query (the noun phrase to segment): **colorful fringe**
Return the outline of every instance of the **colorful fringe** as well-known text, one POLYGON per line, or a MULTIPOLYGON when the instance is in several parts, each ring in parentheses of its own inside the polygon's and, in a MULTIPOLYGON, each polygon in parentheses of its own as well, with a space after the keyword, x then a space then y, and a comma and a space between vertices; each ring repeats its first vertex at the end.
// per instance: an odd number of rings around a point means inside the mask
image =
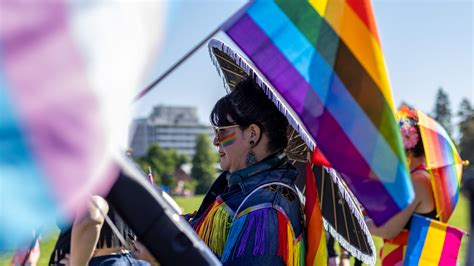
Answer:
MULTIPOLYGON (((231 256, 240 257, 244 256, 249 245, 253 244, 252 253, 253 256, 262 256, 273 251, 266 247, 268 225, 270 213, 276 211, 268 207, 254 206, 243 211, 232 224, 226 246, 221 259, 222 263, 228 261, 231 256), (251 233, 255 235, 253 243, 249 241, 251 233)), ((293 229, 289 220, 282 210, 277 210, 278 234, 278 242, 276 250, 276 255, 280 256, 286 265, 304 265, 305 251, 305 242, 303 237, 303 233, 297 238, 295 238, 293 229)))
POLYGON ((305 242, 303 237, 303 233, 297 238, 295 238, 293 229, 291 223, 287 217, 282 211, 278 211, 277 215, 278 219, 278 248, 277 255, 280 256, 286 265, 305 265, 305 242))
POLYGON ((199 223, 195 228, 196 232, 212 251, 217 255, 222 256, 229 232, 232 217, 233 213, 231 209, 219 198, 208 208, 208 209, 199 223))

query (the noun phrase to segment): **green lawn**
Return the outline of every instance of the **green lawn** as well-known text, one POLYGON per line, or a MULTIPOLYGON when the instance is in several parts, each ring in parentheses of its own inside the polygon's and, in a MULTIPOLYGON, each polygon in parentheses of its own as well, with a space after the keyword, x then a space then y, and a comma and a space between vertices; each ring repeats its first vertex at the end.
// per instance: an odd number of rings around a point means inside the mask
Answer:
MULTIPOLYGON (((449 222, 449 224, 464 230, 469 231, 469 206, 466 198, 461 196, 455 211, 449 222)), ((47 265, 51 251, 53 250, 57 235, 57 231, 51 232, 49 238, 44 237, 41 243, 41 257, 38 265, 47 265)), ((182 207, 185 213, 192 212, 198 208, 203 198, 202 194, 197 196, 188 198, 178 197, 175 198, 176 202, 182 207)), ((464 259, 466 255, 468 238, 464 236, 461 248, 458 263, 460 265, 464 265, 464 259)), ((9 262, 11 254, 6 254, 0 257, 0 265, 9 265, 9 262)), ((374 238, 375 244, 378 250, 382 242, 380 238, 374 238)), ((381 265, 378 260, 376 265, 381 265)))
POLYGON ((174 197, 175 201, 183 208, 183 213, 189 213, 193 212, 198 209, 204 197, 204 195, 197 195, 193 197, 187 197, 189 198, 183 197, 174 197))

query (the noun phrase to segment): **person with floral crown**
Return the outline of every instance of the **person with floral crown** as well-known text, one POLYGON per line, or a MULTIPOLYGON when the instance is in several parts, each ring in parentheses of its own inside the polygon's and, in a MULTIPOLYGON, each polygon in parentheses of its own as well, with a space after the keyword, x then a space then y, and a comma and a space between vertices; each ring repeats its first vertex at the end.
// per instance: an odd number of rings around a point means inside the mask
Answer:
POLYGON ((295 184, 298 173, 295 167, 289 163, 284 152, 288 142, 288 122, 286 118, 268 98, 253 79, 249 78, 238 83, 233 91, 220 99, 213 108, 210 119, 215 128, 215 135, 213 143, 218 149, 220 158, 220 166, 223 171, 210 188, 199 209, 192 217, 186 216, 197 233, 224 265, 304 265, 305 257, 304 217, 302 203, 295 184))
POLYGON ((408 164, 415 193, 415 199, 408 207, 393 217, 384 224, 378 227, 370 220, 367 222, 370 232, 375 235, 382 237, 385 241, 380 251, 382 265, 397 265, 403 261, 404 249, 407 245, 411 219, 413 214, 417 214, 431 219, 438 220, 433 192, 429 174, 426 168, 424 149, 418 125, 418 118, 415 110, 405 105, 400 107, 398 111, 399 125, 406 154, 408 164))

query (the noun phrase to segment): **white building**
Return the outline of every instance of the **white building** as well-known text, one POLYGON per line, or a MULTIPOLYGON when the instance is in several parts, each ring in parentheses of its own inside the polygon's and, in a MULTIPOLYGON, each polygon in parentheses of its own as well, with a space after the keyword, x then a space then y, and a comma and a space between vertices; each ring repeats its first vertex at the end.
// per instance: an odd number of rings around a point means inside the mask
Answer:
POLYGON ((195 107, 179 107, 158 105, 154 107, 153 111, 148 118, 135 119, 132 124, 131 129, 131 141, 130 146, 133 151, 133 156, 141 156, 145 155, 149 147, 155 143, 164 148, 171 148, 176 149, 178 153, 185 154, 193 157, 197 135, 202 134, 207 134, 212 139, 214 134, 211 126, 200 124, 197 115, 197 111, 195 107))

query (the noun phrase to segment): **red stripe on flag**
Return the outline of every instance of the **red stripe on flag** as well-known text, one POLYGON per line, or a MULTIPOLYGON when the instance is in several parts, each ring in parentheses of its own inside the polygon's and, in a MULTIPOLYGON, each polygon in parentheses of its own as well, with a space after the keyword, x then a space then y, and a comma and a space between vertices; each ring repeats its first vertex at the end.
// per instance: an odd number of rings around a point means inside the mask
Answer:
POLYGON ((367 28, 375 38, 379 44, 380 46, 380 40, 378 34, 375 21, 374 16, 371 11, 373 10, 371 4, 369 0, 347 0, 347 3, 358 16, 361 20, 366 26, 367 28))
POLYGON ((403 250, 404 246, 400 246, 381 259, 382 263, 381 261, 382 266, 389 266, 402 265, 403 263, 403 257, 404 253, 403 250))
POLYGON ((332 167, 331 163, 327 159, 319 148, 316 148, 313 154, 311 159, 314 164, 320 165, 328 167, 332 167))
POLYGON ((319 196, 318 193, 315 178, 310 162, 308 162, 306 166, 306 196, 305 211, 307 222, 307 236, 308 242, 306 260, 306 265, 313 265, 315 261, 318 252, 326 252, 326 250, 318 250, 321 241, 327 241, 321 237, 324 236, 322 220, 322 216, 320 208, 319 196))

